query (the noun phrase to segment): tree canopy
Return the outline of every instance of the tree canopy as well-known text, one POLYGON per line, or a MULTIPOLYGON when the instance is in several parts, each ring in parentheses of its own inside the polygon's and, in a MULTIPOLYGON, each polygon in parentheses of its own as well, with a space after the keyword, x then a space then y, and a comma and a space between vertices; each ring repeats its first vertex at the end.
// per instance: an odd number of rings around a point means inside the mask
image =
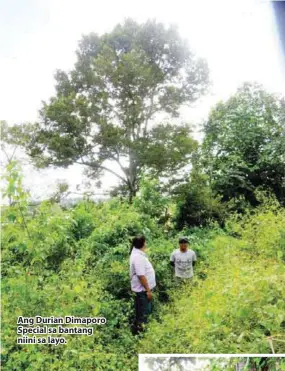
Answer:
POLYGON ((256 188, 266 189, 275 194, 279 201, 284 204, 285 200, 285 102, 284 98, 266 92, 259 84, 245 83, 227 102, 220 102, 213 108, 205 125, 205 139, 203 145, 205 165, 207 172, 211 178, 214 190, 221 195, 224 201, 242 196, 253 205, 258 204, 254 192, 256 188))
POLYGON ((59 70, 55 73, 56 85, 56 95, 47 102, 43 102, 39 121, 26 129, 18 130, 28 138, 25 145, 28 152, 38 167, 54 166, 67 167, 75 162, 86 166, 88 176, 98 178, 105 171, 112 173, 120 179, 122 185, 132 197, 138 189, 138 182, 143 171, 148 170, 156 175, 168 175, 187 164, 191 153, 198 145, 191 137, 191 128, 185 123, 174 125, 170 120, 178 117, 181 105, 194 103, 206 90, 209 84, 209 72, 206 62, 193 54, 186 42, 179 35, 175 26, 167 28, 162 24, 152 20, 140 25, 129 18, 124 24, 117 25, 112 32, 99 36, 93 33, 82 37, 77 52, 77 61, 72 71, 66 72, 59 70), (118 171, 113 167, 106 166, 106 160, 110 160, 116 164, 118 171), (166 115, 164 119, 160 118, 162 114, 166 115))

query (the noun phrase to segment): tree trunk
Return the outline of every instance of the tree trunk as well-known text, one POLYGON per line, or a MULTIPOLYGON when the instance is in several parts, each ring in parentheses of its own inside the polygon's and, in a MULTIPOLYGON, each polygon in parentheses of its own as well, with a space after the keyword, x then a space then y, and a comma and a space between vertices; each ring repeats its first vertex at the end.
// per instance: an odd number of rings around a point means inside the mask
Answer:
POLYGON ((132 204, 133 198, 134 197, 136 196, 136 191, 137 191, 136 187, 137 169, 136 163, 135 160, 135 154, 133 150, 133 149, 130 148, 129 153, 129 177, 128 181, 129 185, 129 203, 132 204))
POLYGON ((129 193, 129 204, 132 204, 133 203, 133 199, 136 195, 136 190, 132 188, 130 188, 129 193))

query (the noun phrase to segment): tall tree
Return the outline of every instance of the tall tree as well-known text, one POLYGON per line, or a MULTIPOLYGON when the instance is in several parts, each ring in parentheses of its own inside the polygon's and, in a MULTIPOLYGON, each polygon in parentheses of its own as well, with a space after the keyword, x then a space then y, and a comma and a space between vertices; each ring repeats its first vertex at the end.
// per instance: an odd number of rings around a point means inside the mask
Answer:
POLYGON ((194 103, 206 90, 209 84, 209 74, 206 62, 193 54, 185 41, 181 39, 176 28, 172 26, 167 28, 162 24, 151 21, 141 24, 129 19, 123 24, 117 25, 112 32, 101 36, 93 33, 83 37, 77 51, 77 61, 73 70, 69 72, 56 71, 56 96, 52 97, 49 102, 43 102, 39 122, 28 128, 29 139, 25 148, 38 167, 45 167, 51 165, 63 167, 76 163, 86 166, 89 177, 99 178, 103 172, 107 171, 117 176, 131 197, 136 194, 140 174, 147 169, 157 175, 168 176, 189 162, 189 157, 196 143, 191 137, 191 130, 187 124, 174 125, 169 123, 171 118, 178 117, 181 105, 194 103), (166 114, 166 120, 155 126, 158 114, 166 114), (119 170, 106 164, 107 159, 113 161, 119 170))
POLYGON ((257 187, 268 190, 274 193, 281 203, 285 204, 285 101, 284 97, 268 93, 258 84, 245 83, 228 101, 219 103, 213 108, 205 125, 205 137, 203 145, 205 165, 212 182, 213 189, 220 194, 225 201, 242 196, 253 205, 258 204, 254 192, 257 187))

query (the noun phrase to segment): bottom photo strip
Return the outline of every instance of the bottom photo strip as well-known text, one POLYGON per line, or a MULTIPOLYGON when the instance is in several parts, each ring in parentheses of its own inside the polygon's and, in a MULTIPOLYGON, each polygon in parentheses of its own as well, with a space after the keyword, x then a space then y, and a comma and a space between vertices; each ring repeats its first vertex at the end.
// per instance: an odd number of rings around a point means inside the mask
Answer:
POLYGON ((270 354, 250 355, 243 354, 231 355, 208 355, 204 354, 194 355, 164 354, 161 355, 157 354, 139 354, 139 371, 218 371, 222 370, 235 371, 285 371, 285 355, 274 355, 270 354))

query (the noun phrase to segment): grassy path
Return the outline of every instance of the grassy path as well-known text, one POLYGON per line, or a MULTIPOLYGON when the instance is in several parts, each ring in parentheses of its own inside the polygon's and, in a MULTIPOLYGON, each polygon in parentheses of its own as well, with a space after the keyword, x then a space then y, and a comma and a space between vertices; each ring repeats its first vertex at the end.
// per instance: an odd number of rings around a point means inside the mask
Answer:
POLYGON ((140 344, 140 353, 269 353, 273 352, 267 336, 273 336, 273 346, 276 353, 285 353, 285 265, 279 260, 252 253, 252 251, 247 249, 244 241, 226 236, 215 237, 212 243, 213 249, 209 254, 208 267, 200 267, 207 275, 207 279, 203 281, 196 278, 191 287, 185 287, 173 294, 173 303, 164 307, 160 322, 153 320, 140 344))

